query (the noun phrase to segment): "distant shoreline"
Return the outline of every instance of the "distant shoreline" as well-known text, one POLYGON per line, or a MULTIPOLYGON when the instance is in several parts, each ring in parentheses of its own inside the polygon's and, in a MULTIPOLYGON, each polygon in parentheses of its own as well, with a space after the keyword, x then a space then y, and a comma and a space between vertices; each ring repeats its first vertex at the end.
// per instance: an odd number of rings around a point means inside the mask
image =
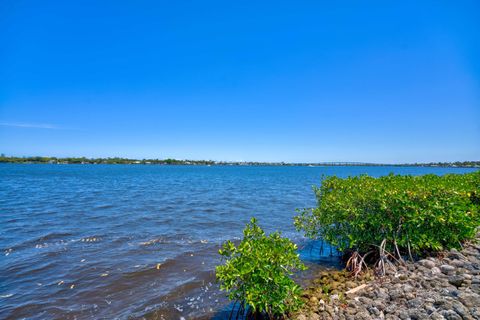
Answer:
POLYGON ((192 160, 164 159, 142 159, 116 158, 88 158, 84 157, 76 158, 71 157, 67 158, 47 157, 16 157, 0 156, 0 163, 38 164, 119 164, 142 165, 186 165, 229 166, 302 166, 309 167, 330 166, 334 167, 339 166, 383 166, 406 167, 448 167, 471 168, 480 168, 480 161, 447 162, 427 163, 410 163, 398 164, 376 163, 350 162, 329 162, 307 163, 268 162, 240 162, 232 161, 192 160))

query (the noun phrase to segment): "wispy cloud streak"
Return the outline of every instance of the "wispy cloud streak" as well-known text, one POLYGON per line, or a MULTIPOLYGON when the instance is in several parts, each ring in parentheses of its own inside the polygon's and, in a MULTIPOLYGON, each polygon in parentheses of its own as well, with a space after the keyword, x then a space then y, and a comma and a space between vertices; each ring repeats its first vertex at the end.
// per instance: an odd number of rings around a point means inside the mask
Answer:
POLYGON ((35 123, 22 123, 4 122, 0 122, 0 126, 8 127, 25 128, 47 129, 61 129, 60 127, 53 125, 49 124, 35 123))

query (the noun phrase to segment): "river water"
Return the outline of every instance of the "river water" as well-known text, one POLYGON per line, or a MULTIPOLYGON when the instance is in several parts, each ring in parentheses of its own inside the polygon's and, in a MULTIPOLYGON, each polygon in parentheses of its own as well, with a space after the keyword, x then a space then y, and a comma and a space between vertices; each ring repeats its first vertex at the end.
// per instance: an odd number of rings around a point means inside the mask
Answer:
POLYGON ((318 185, 322 175, 348 176, 366 173, 375 176, 385 175, 391 172, 402 174, 437 174, 469 172, 474 170, 457 168, 393 167, 185 166, 129 165, 44 165, 0 164, 0 319, 116 319, 139 318, 155 319, 222 318, 225 313, 227 301, 214 282, 214 266, 219 263, 218 247, 224 240, 240 238, 245 224, 254 215, 267 232, 278 230, 299 244, 302 257, 311 268, 299 278, 325 265, 335 265, 337 259, 329 257, 329 249, 321 253, 313 242, 308 241, 295 231, 292 221, 296 208, 310 207, 316 205, 311 185, 318 185))

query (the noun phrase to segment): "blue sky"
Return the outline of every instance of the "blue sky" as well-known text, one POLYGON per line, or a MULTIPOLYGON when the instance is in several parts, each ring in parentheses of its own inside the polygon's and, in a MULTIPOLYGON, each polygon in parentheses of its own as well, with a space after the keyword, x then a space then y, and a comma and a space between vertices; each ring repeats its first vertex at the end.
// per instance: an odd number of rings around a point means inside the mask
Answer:
POLYGON ((5 0, 0 2, 0 151, 9 155, 98 156, 231 160, 284 161, 290 162, 345 161, 392 162, 480 160, 480 1, 110 1, 35 1, 5 0))

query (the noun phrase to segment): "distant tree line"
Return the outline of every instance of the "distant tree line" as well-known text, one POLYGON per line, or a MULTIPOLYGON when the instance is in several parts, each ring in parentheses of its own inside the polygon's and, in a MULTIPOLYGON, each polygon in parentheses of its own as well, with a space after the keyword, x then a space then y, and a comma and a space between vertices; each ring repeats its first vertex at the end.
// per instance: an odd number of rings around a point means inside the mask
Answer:
POLYGON ((218 165, 271 166, 412 166, 435 167, 469 167, 480 168, 480 161, 468 161, 424 163, 394 164, 363 163, 361 162, 330 162, 308 163, 263 162, 235 162, 204 160, 181 160, 169 158, 165 159, 136 159, 115 157, 111 158, 97 158, 75 157, 43 157, 39 156, 29 157, 19 157, 7 156, 0 154, 0 163, 15 163, 64 164, 139 164, 147 165, 151 164, 160 165, 218 165))
POLYGON ((188 160, 166 159, 136 159, 115 157, 111 158, 97 158, 75 157, 42 157, 38 156, 32 157, 12 157, 1 155, 0 158, 0 163, 28 163, 73 164, 150 164, 173 165, 187 165, 191 164, 200 165, 209 165, 214 164, 214 161, 204 160, 188 160))

